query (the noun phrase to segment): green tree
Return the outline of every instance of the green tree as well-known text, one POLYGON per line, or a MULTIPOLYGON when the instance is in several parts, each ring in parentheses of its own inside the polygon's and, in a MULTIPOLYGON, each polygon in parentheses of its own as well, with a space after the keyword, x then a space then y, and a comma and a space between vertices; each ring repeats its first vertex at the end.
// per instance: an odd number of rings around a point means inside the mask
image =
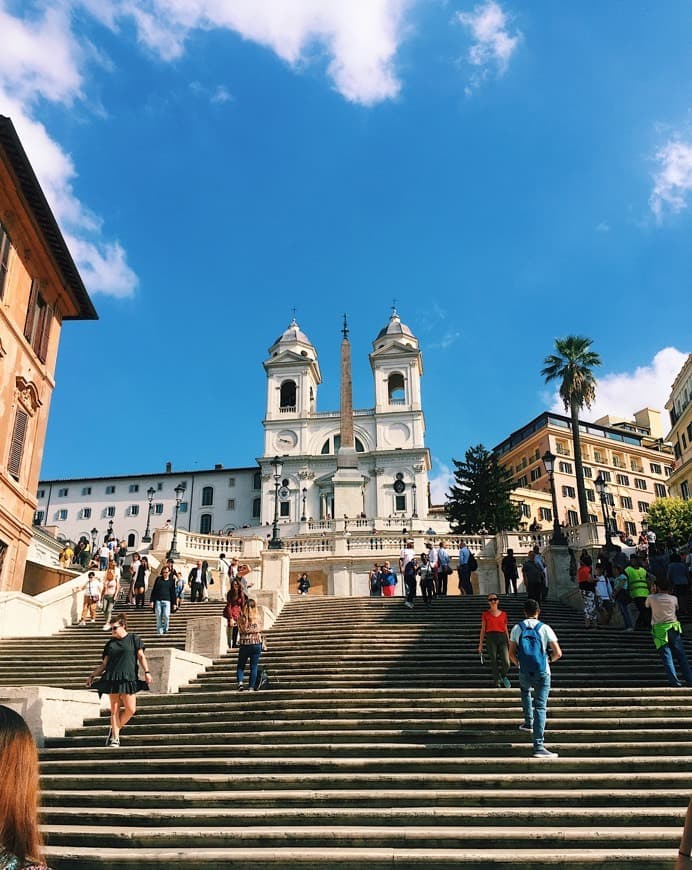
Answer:
POLYGON ((565 410, 569 410, 571 418, 578 500, 581 523, 588 523, 589 513, 584 482, 579 426, 579 414, 584 405, 589 409, 595 398, 595 379, 592 369, 602 364, 598 354, 590 350, 592 340, 581 336, 568 336, 563 339, 555 339, 556 354, 551 354, 544 359, 544 368, 540 371, 547 383, 560 379, 559 394, 564 404, 565 410))
POLYGON ((467 450, 463 462, 453 459, 455 484, 450 487, 445 508, 453 533, 476 533, 483 527, 493 534, 506 529, 516 528, 520 518, 520 509, 510 501, 510 494, 515 487, 511 473, 498 463, 497 456, 480 444, 467 450))
POLYGON ((656 533, 657 541, 665 541, 670 535, 678 545, 688 542, 692 537, 692 500, 684 500, 680 498, 669 497, 658 499, 651 504, 648 511, 648 519, 649 527, 656 533))

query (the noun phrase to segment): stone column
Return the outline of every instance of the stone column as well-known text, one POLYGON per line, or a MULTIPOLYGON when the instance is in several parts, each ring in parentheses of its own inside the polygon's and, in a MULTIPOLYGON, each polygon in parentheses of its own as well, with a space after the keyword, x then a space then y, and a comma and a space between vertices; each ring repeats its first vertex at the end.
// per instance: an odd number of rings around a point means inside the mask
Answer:
MULTIPOLYGON (((558 600, 581 611, 582 607, 581 597, 576 582, 571 576, 571 561, 576 555, 569 547, 549 544, 542 554, 548 571, 549 589, 548 599, 553 600, 558 600)), ((572 567, 573 572, 576 563, 572 567)))

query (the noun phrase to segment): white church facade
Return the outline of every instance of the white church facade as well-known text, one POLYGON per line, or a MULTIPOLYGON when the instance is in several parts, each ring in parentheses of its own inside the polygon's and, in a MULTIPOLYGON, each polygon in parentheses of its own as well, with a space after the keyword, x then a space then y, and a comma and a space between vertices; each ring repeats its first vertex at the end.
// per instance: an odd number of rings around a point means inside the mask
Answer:
POLYGON ((322 379, 317 350, 294 319, 270 348, 265 364, 267 386, 263 455, 258 459, 262 473, 262 521, 270 525, 274 519, 275 493, 278 489, 280 523, 321 522, 337 519, 395 518, 399 520, 425 518, 428 512, 428 475, 431 460, 425 444, 425 425, 421 397, 422 357, 418 340, 394 310, 386 326, 376 335, 369 358, 373 377, 374 408, 352 410, 349 406, 351 389, 350 348, 346 334, 342 343, 342 406, 340 411, 319 411, 318 394, 322 379), (346 468, 339 470, 339 456, 345 453, 342 437, 343 426, 352 427, 352 452, 346 468), (281 459, 280 480, 276 480, 272 463, 275 456, 281 459))

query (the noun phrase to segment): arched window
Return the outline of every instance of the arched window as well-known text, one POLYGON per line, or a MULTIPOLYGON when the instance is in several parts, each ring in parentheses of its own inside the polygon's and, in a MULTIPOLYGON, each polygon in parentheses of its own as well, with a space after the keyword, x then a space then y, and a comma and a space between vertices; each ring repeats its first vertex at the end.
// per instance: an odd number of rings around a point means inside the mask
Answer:
MULTIPOLYGON (((337 434, 328 438, 324 443, 321 449, 320 454, 325 455, 335 453, 338 451, 341 445, 341 437, 339 432, 337 434)), ((355 444, 355 449, 357 453, 364 453, 365 449, 363 444, 359 438, 355 436, 354 440, 355 444)))
POLYGON ((212 527, 212 515, 207 513, 200 515, 200 534, 210 534, 212 527))
POLYGON ((295 410, 296 404, 296 383, 292 380, 288 380, 281 383, 280 394, 280 408, 286 410, 295 410))
POLYGON ((128 534, 127 540, 127 544, 128 548, 132 548, 136 546, 136 533, 132 532, 128 534))
POLYGON ((405 388, 403 375, 399 372, 390 373, 388 380, 388 390, 389 404, 405 404, 405 388))
POLYGON ((214 490, 212 486, 205 486, 202 491, 202 498, 201 502, 202 506, 209 506, 213 505, 213 500, 214 490))

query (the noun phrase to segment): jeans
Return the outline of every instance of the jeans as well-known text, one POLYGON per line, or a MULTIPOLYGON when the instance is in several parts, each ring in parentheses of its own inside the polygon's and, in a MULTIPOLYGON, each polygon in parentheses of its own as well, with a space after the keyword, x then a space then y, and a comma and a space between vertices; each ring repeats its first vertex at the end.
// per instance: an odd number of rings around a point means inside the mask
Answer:
POLYGON ((262 650, 262 644, 257 644, 241 645, 238 649, 237 680, 239 685, 243 683, 245 666, 250 659, 250 677, 249 684, 250 688, 254 688, 257 680, 258 665, 262 650))
POLYGON ((114 596, 104 595, 103 598, 104 622, 109 623, 114 608, 115 600, 114 596))
POLYGON ((524 718, 524 724, 533 728, 533 742, 534 750, 543 748, 547 705, 551 682, 551 676, 548 672, 532 676, 524 673, 520 670, 520 680, 521 696, 524 718))
POLYGON ((632 620, 630 612, 630 601, 625 597, 616 597, 616 604, 621 614, 625 628, 628 629, 633 628, 632 620))
POLYGON ((659 649, 658 652, 670 683, 673 686, 680 686, 681 683, 676 672, 674 658, 680 667, 684 681, 688 686, 692 686, 692 671, 688 662, 680 634, 676 631, 671 629, 668 633, 668 643, 659 649))
POLYGON ((411 576, 404 575, 404 585, 406 593, 406 598, 407 602, 412 603, 416 595, 416 578, 415 574, 411 576))
POLYGON ((99 569, 100 571, 104 571, 107 569, 108 565, 108 558, 106 557, 101 557, 100 555, 99 560, 99 569))
POLYGON ((506 676, 510 668, 508 645, 506 634, 502 632, 488 632, 485 636, 485 640, 488 657, 492 675, 496 681, 500 678, 506 676))
POLYGON ((471 572, 468 564, 463 564, 458 567, 459 587, 461 594, 473 595, 473 591, 471 579, 471 572))
POLYGON ((157 624, 157 634, 164 634, 168 632, 171 603, 169 600, 159 600, 155 602, 155 608, 157 624))

